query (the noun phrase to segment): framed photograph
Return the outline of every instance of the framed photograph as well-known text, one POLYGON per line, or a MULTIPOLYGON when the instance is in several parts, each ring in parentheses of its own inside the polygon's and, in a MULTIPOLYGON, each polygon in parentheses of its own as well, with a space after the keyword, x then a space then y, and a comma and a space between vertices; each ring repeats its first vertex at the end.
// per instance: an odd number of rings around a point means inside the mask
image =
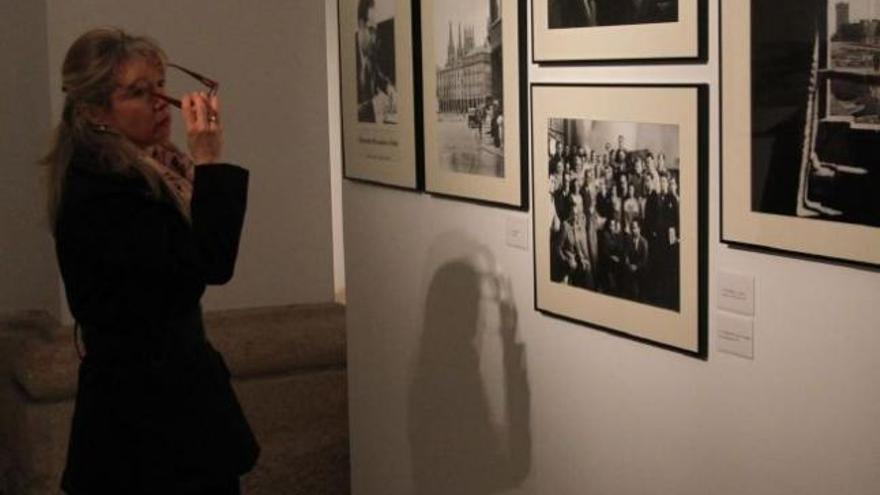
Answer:
POLYGON ((412 0, 339 0, 339 16, 341 103, 344 177, 409 189, 422 189, 422 176, 417 127, 420 120, 417 116, 421 109, 416 92, 418 71, 417 45, 414 41, 412 0))
POLYGON ((721 235, 722 242, 875 267, 880 266, 880 59, 880 3, 876 0, 776 0, 769 2, 751 0, 739 4, 721 3, 722 41, 722 189, 721 235))
POLYGON ((704 359, 707 354, 707 246, 708 86, 702 85, 588 85, 532 84, 532 151, 535 306, 540 311, 704 359))
POLYGON ((533 25, 533 60, 538 63, 581 62, 705 62, 707 58, 707 39, 708 35, 707 0, 534 0, 532 13, 533 25))
POLYGON ((422 42, 424 158, 427 192, 527 210, 527 102, 526 85, 527 71, 524 41, 526 9, 526 0, 420 0, 422 42))

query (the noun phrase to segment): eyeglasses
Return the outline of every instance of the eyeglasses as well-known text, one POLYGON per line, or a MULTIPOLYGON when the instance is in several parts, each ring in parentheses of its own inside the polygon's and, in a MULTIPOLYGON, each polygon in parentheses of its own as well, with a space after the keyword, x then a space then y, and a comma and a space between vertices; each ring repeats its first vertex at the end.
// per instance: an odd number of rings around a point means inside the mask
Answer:
MULTIPOLYGON (((190 76, 198 81, 208 88, 208 92, 209 96, 214 96, 219 90, 219 83, 209 78, 191 70, 173 63, 166 63, 166 66, 174 68, 190 76)), ((154 97, 158 98, 175 107, 181 108, 182 104, 180 100, 164 94, 153 91, 151 93, 154 97)))

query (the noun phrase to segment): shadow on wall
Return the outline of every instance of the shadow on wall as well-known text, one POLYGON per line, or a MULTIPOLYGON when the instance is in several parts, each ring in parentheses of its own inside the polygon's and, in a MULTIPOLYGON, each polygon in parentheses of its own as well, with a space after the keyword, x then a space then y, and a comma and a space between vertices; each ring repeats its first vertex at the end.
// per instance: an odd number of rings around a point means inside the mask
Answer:
POLYGON ((486 495, 501 492, 521 485, 531 468, 530 395, 527 376, 525 348, 517 340, 517 315, 509 280, 493 272, 494 259, 488 249, 475 245, 462 256, 443 262, 433 275, 427 289, 423 330, 409 390, 408 433, 416 495, 486 495))

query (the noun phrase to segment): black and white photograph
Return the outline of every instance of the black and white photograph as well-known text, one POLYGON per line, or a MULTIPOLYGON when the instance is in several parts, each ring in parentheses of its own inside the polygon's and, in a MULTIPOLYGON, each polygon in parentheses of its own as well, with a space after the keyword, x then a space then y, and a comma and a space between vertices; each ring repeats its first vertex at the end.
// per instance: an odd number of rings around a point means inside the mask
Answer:
POLYGON ((665 63, 706 61, 708 57, 708 0, 532 0, 532 43, 533 61, 543 64, 584 62, 588 63, 627 62, 665 63))
POLYGON ((458 199, 470 200, 502 207, 523 209, 528 207, 527 178, 527 112, 521 109, 526 105, 527 68, 525 46, 526 0, 420 0, 423 86, 422 93, 425 181, 425 190, 430 193, 458 199))
POLYGON ((834 2, 828 13, 828 46, 827 75, 829 82, 827 86, 828 104, 827 113, 830 119, 836 117, 855 125, 863 127, 880 127, 880 53, 880 0, 846 0, 834 2))
POLYGON ((824 50, 828 59, 815 71, 821 74, 818 90, 826 95, 825 111, 808 117, 805 133, 808 137, 808 158, 803 166, 806 179, 800 187, 798 215, 820 219, 880 227, 880 160, 876 159, 880 151, 880 0, 840 0, 828 6, 824 50))
POLYGON ((359 0, 357 8, 357 29, 355 39, 355 51, 357 76, 358 122, 393 124, 397 122, 397 94, 395 80, 394 8, 395 0, 359 0))
POLYGON ((504 110, 503 57, 501 30, 502 2, 495 0, 480 1, 468 0, 446 0, 433 3, 434 13, 433 45, 435 54, 437 90, 436 99, 437 139, 440 166, 454 172, 503 178, 505 174, 504 145, 504 110))
POLYGON ((880 226, 880 170, 877 158, 880 148, 880 17, 880 0, 853 0, 798 2, 783 0, 771 4, 752 2, 757 15, 768 22, 757 21, 751 35, 756 49, 752 67, 753 80, 767 90, 752 101, 754 146, 752 150, 753 165, 752 206, 754 211, 827 221, 880 226), (791 41, 783 46, 778 43, 780 24, 791 41))
POLYGON ((880 139, 880 0, 778 0, 771 2, 752 0, 744 10, 723 6, 722 18, 723 80, 724 155, 722 161, 722 239, 733 244, 746 244, 775 250, 870 264, 880 263, 880 139), (749 113, 737 111, 750 98, 749 113))
POLYGON ((580 119, 549 119, 548 149, 553 151, 547 158, 548 182, 547 200, 551 203, 552 220, 546 236, 549 243, 549 274, 553 282, 677 311, 679 307, 679 172, 678 127, 674 125, 626 122, 593 121, 580 119))
POLYGON ((553 29, 578 28, 674 22, 678 21, 678 0, 548 0, 548 28, 553 29))
POLYGON ((423 169, 417 141, 421 131, 421 119, 416 119, 416 112, 420 105, 416 92, 416 72, 419 50, 413 31, 412 0, 338 0, 339 14, 340 105, 342 128, 344 178, 411 190, 421 190, 424 183, 423 169))
POLYGON ((698 357, 705 357, 708 236, 708 86, 699 84, 657 85, 535 83, 531 85, 533 232, 535 308, 544 314, 698 357))
POLYGON ((753 150, 753 208, 758 212, 787 215, 820 220, 880 226, 880 177, 876 157, 880 151, 880 85, 880 0, 854 0, 798 2, 783 1, 770 4, 752 2, 759 18, 766 18, 768 22, 757 21, 752 35, 756 53, 752 66, 753 80, 767 90, 752 102, 755 146, 753 150), (780 24, 768 21, 794 13, 798 9, 796 19, 779 21, 791 42, 782 46, 777 41, 780 24))

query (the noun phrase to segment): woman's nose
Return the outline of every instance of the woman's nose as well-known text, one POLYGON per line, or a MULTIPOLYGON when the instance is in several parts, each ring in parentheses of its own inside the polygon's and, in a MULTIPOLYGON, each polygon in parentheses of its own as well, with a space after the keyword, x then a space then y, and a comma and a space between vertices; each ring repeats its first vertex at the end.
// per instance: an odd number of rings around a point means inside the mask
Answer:
POLYGON ((154 97, 153 106, 153 108, 157 111, 163 110, 164 109, 168 106, 168 102, 164 99, 159 97, 154 97))

